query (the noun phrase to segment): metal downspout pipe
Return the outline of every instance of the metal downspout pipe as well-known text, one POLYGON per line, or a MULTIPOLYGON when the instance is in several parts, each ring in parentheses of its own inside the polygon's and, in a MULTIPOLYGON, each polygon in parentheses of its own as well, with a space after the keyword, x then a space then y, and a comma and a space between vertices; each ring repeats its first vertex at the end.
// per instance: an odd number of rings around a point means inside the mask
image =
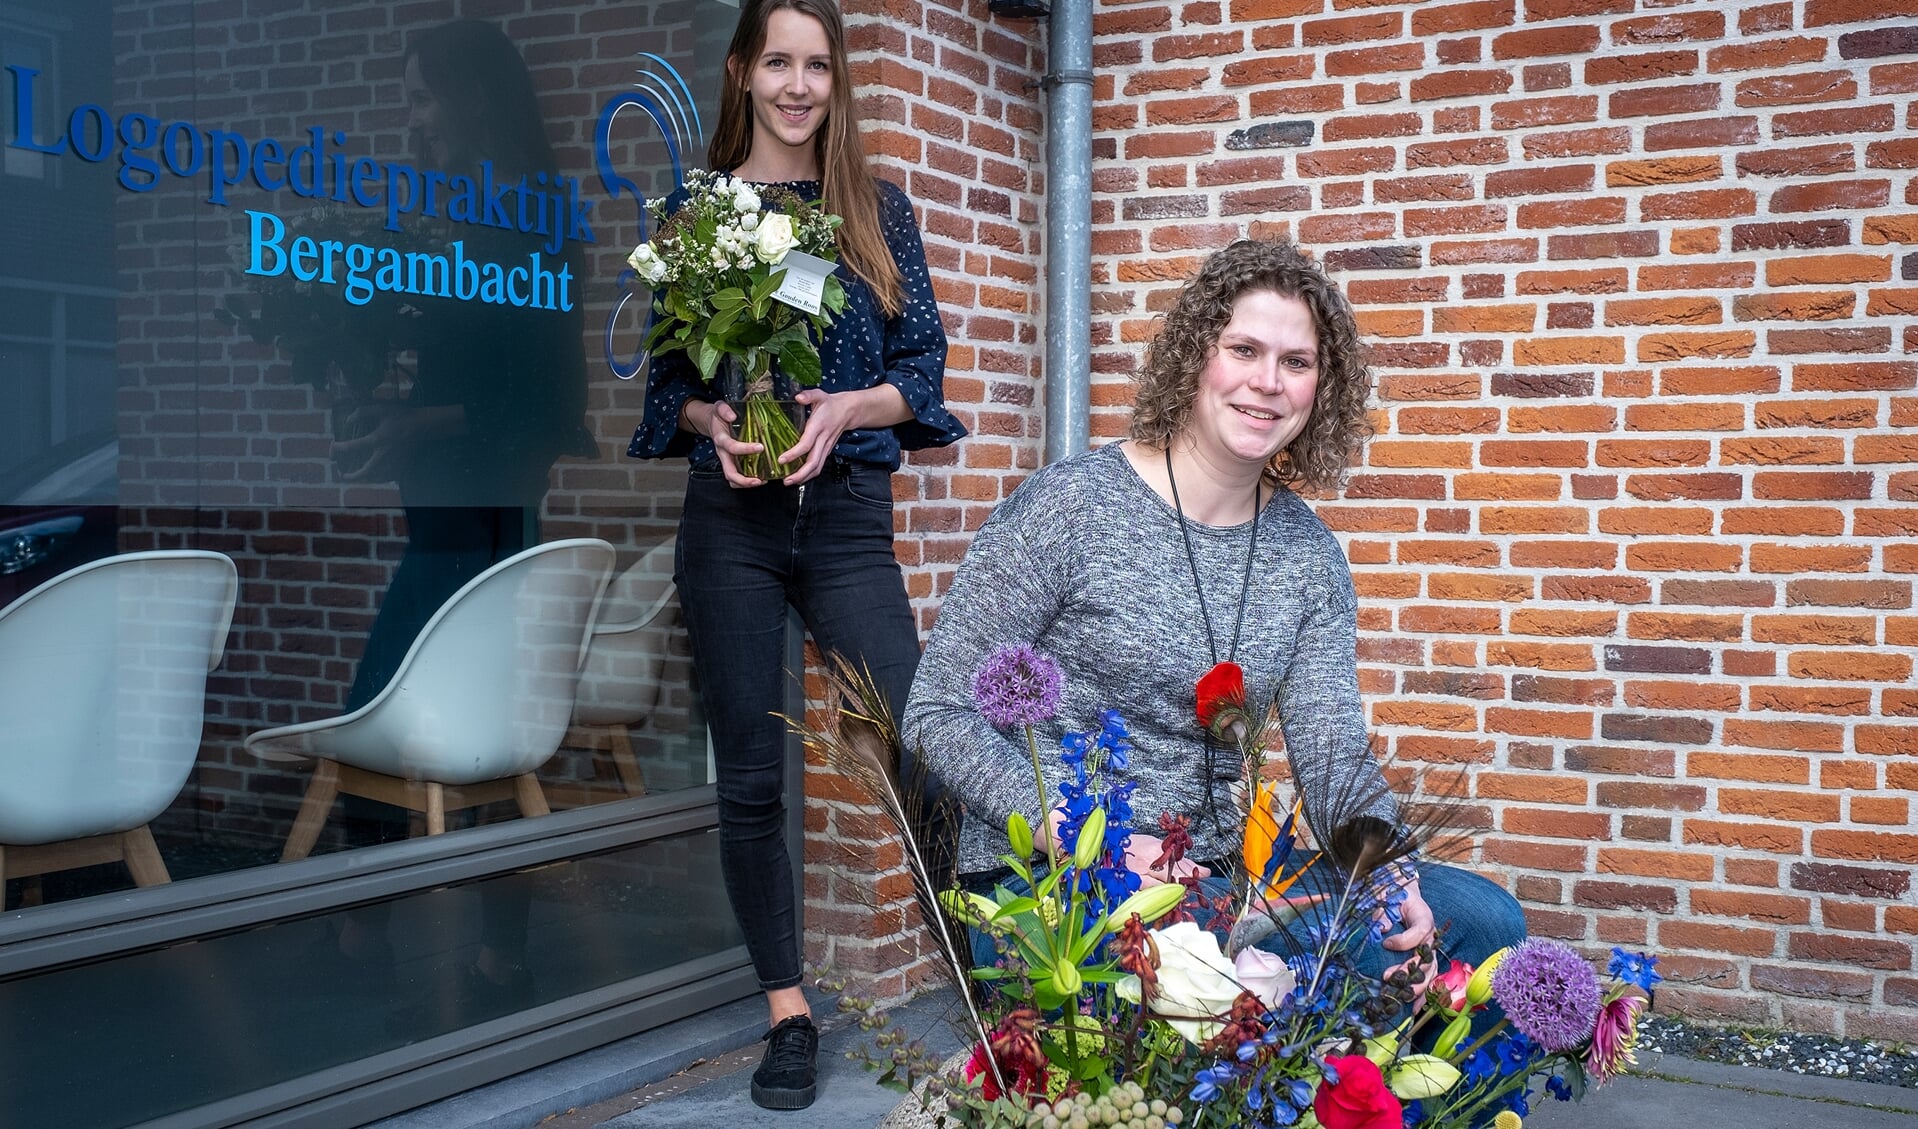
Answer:
POLYGON ((1046 142, 1046 219, 1044 235, 1046 257, 1044 390, 1045 394, 1044 461, 1050 463, 1087 449, 1089 436, 1090 340, 1089 326, 1092 75, 1092 12, 1095 0, 1054 0, 1049 13, 1046 142))

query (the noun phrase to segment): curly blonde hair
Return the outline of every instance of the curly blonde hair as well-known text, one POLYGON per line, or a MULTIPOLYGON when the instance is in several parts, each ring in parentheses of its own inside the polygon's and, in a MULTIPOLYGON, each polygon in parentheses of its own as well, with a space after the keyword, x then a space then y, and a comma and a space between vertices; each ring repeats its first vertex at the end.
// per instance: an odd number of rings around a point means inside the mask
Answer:
POLYGON ((1135 442, 1162 448, 1170 444, 1185 427, 1197 394, 1200 374, 1213 352, 1239 298, 1248 292, 1267 291, 1301 300, 1311 312, 1318 340, 1318 380, 1312 410, 1304 431, 1273 458, 1267 476, 1291 488, 1334 490, 1372 431, 1366 408, 1372 382, 1351 305, 1318 264, 1289 242, 1245 239, 1213 253, 1180 292, 1147 350, 1141 370, 1133 377, 1137 388, 1129 435, 1135 442))

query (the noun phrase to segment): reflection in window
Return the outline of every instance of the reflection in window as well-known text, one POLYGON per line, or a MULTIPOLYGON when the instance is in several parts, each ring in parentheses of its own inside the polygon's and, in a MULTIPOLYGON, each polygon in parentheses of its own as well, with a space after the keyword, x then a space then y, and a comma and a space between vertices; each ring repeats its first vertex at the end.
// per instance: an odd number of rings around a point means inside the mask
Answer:
MULTIPOLYGON (((591 144, 598 108, 648 74, 690 130, 679 145, 691 161, 705 145, 688 123, 712 120, 719 66, 736 7, 650 0, 618 6, 541 4, 542 21, 457 22, 453 0, 397 7, 375 0, 275 5, 272 15, 207 2, 160 6, 100 0, 0 0, 6 63, 37 69, 35 115, 49 140, 81 104, 150 116, 184 165, 192 130, 303 144, 315 125, 338 133, 326 150, 446 174, 488 162, 495 174, 576 181, 594 233, 550 253, 541 237, 407 215, 401 232, 386 231, 384 211, 262 186, 251 170, 211 205, 207 176, 165 173, 129 188, 118 152, 99 162, 10 150, 0 194, 10 219, 0 234, 0 557, 32 562, 0 577, 0 607, 91 559, 162 549, 205 549, 230 557, 240 574, 239 601, 221 665, 208 675, 197 761, 172 805, 150 823, 159 856, 173 881, 280 861, 312 778, 313 760, 266 761, 244 750, 249 734, 347 715, 385 688, 426 622, 470 579, 517 552, 565 538, 600 538, 615 547, 614 573, 572 716, 556 752, 532 773, 549 809, 626 801, 708 783, 713 777, 670 574, 684 468, 631 462, 620 454, 643 409, 643 383, 612 379, 601 335, 622 295, 615 281, 639 230, 633 198, 606 198, 591 144), (534 310, 420 295, 354 306, 339 286, 285 290, 305 334, 253 336, 232 311, 258 316, 263 290, 247 269, 251 212, 281 217, 290 240, 314 224, 347 224, 373 246, 462 239, 466 256, 505 261, 537 251, 572 272, 572 311, 534 310)), ((313 853, 336 852, 426 834, 428 815, 363 797, 341 797, 326 814, 313 853)), ((127 867, 115 862, 8 880, 7 909, 130 888, 127 867)), ((673 187, 666 139, 630 113, 610 151, 620 174, 648 196, 673 187)), ((520 816, 508 799, 445 813, 448 833, 520 816)))
POLYGON ((718 879, 716 833, 703 832, 372 905, 0 984, 0 1088, 13 1125, 111 1129, 185 1110, 722 952, 742 943, 718 879), (113 1032, 112 1069, 101 1069, 101 1032, 113 1032))

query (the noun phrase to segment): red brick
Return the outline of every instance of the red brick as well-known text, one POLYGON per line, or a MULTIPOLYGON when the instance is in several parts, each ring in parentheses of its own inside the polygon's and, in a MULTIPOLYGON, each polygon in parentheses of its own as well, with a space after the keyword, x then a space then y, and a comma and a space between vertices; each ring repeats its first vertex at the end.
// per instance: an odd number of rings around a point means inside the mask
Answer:
POLYGON ((1791 855, 1799 854, 1803 848, 1804 832, 1798 828, 1748 821, 1722 822, 1698 819, 1686 819, 1682 831, 1682 841, 1693 845, 1732 847, 1791 855))
MULTIPOLYGON (((1669 80, 1674 77, 1695 74, 1699 67, 1699 54, 1695 49, 1638 53, 1624 55, 1606 54, 1587 59, 1583 68, 1585 83, 1592 84, 1634 83, 1669 80)), ((1717 103, 1714 97, 1708 105, 1693 105, 1686 91, 1692 88, 1676 87, 1672 112, 1692 112, 1710 108, 1717 103)))
POLYGON ((1847 364, 1825 364, 1801 363, 1793 367, 1792 389, 1797 391, 1851 392, 1908 390, 1918 386, 1918 362, 1874 362, 1860 361, 1847 364))
MULTIPOLYGON (((1774 106, 1855 100, 1858 95, 1856 81, 1849 72, 1840 71, 1784 73, 1743 80, 1738 83, 1734 102, 1740 106, 1774 106)), ((1780 133, 1776 136, 1787 136, 1791 134, 1780 133)))
POLYGON ((1660 373, 1659 392, 1666 396, 1680 396, 1775 393, 1782 387, 1779 369, 1769 366, 1695 366, 1682 368, 1667 368, 1660 373))
POLYGON ((1587 55, 1599 46, 1599 33, 1596 27, 1588 24, 1581 26, 1531 28, 1499 35, 1493 38, 1493 58, 1498 59, 1532 58, 1559 55, 1587 55))
POLYGON ((1740 752, 1700 752, 1688 753, 1685 764, 1687 778, 1696 779, 1725 779, 1772 783, 1805 785, 1810 783, 1809 765, 1805 758, 1740 752))
POLYGON ((1631 131, 1624 126, 1586 129, 1527 134, 1521 142, 1527 157, 1534 160, 1618 154, 1632 151, 1631 131))
POLYGON ((1491 126, 1495 130, 1528 129, 1544 126, 1592 122, 1598 120, 1599 104, 1597 97, 1589 95, 1565 95, 1528 98, 1492 103, 1491 126))
POLYGON ((1826 181, 1809 184, 1784 186, 1773 191, 1768 202, 1768 210, 1777 213, 1811 212, 1832 210, 1885 207, 1890 201, 1890 182, 1882 180, 1856 180, 1852 181, 1826 181))
POLYGON ((1706 53, 1706 67, 1709 72, 1718 73, 1748 70, 1776 70, 1823 61, 1829 48, 1829 40, 1818 37, 1796 37, 1755 42, 1736 42, 1709 48, 1706 53))

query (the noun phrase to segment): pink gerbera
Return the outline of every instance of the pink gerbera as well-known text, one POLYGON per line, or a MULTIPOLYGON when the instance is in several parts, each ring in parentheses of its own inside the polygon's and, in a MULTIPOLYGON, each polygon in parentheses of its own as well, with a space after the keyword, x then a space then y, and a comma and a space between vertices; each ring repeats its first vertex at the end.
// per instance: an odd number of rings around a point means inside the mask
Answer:
POLYGON ((1636 1040, 1638 1018, 1646 1004, 1646 999, 1628 990, 1607 1001, 1600 1008, 1585 1066, 1595 1085, 1604 1083, 1622 1072, 1627 1064, 1636 1064, 1632 1052, 1636 1040))

